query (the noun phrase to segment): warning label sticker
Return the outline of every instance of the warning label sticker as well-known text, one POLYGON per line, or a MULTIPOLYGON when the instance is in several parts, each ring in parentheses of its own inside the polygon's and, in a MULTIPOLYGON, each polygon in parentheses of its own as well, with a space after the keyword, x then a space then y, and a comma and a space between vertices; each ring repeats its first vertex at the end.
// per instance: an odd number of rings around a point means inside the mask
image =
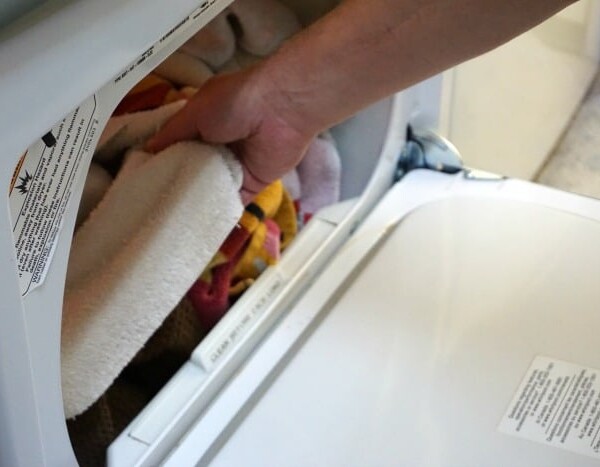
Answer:
POLYGON ((56 126, 38 142, 26 151, 15 170, 9 193, 9 203, 12 223, 21 293, 24 296, 43 283, 54 252, 63 221, 63 216, 70 200, 73 184, 76 179, 83 157, 90 149, 97 130, 98 121, 94 118, 96 111, 96 97, 92 96, 56 126))
POLYGON ((498 428, 502 432, 600 459, 600 370, 586 367, 546 357, 538 356, 534 360, 511 403, 498 428))

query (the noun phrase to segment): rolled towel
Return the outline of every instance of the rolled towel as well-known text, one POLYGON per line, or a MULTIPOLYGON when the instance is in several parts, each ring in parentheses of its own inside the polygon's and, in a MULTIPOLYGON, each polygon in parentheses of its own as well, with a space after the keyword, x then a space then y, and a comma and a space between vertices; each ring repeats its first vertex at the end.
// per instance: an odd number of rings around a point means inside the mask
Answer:
POLYGON ((214 74, 210 68, 201 60, 190 55, 176 51, 158 66, 154 71, 154 73, 180 86, 190 86, 195 88, 199 88, 214 74))
POLYGON ((116 116, 109 119, 100 138, 94 157, 97 161, 104 162, 110 162, 129 148, 140 145, 156 132, 166 121, 185 105, 186 100, 181 100, 160 107, 155 109, 116 116))
POLYGON ((83 412, 108 388, 115 378, 140 349, 199 276, 239 218, 243 210, 238 191, 241 185, 242 173, 240 166, 228 150, 195 142, 178 143, 153 156, 136 151, 127 158, 124 168, 97 207, 78 231, 72 245, 64 297, 61 355, 63 394, 66 418, 71 418, 83 412))
POLYGON ((216 17, 183 45, 179 50, 201 60, 214 70, 218 69, 234 55, 236 41, 233 30, 226 16, 226 11, 216 17))
POLYGON ((275 0, 238 0, 229 6, 230 15, 239 27, 239 34, 238 43, 242 49, 252 54, 260 56, 267 56, 276 50, 283 42, 301 29, 301 25, 295 14, 290 8, 275 0))
POLYGON ((111 184, 113 180, 110 174, 103 168, 99 164, 92 162, 89 169, 85 182, 78 210, 76 222, 76 229, 80 226, 104 196, 111 184))

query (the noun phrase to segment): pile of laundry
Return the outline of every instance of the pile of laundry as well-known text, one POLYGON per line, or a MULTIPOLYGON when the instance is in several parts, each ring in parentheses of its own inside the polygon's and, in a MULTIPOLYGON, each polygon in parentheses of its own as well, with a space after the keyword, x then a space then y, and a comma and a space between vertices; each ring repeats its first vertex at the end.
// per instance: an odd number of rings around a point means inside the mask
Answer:
POLYGON ((327 132, 314 140, 299 167, 265 188, 250 204, 242 207, 238 193, 241 183, 241 168, 230 149, 196 141, 176 144, 155 155, 144 152, 144 144, 214 74, 239 70, 274 52, 287 39, 302 28, 293 11, 275 0, 237 0, 184 44, 127 94, 117 107, 102 134, 85 183, 69 264, 64 306, 62 358, 63 390, 70 434, 79 460, 83 465, 103 465, 106 446, 169 379, 203 337, 268 266, 276 263, 299 229, 319 209, 339 199, 341 163, 334 141, 327 132))

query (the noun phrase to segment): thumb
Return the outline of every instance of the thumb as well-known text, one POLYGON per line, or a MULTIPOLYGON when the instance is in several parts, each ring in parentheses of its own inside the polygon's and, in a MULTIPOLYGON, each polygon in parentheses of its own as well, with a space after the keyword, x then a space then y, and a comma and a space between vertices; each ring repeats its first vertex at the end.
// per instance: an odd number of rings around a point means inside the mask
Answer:
MULTIPOLYGON (((242 186, 240 190, 241 197, 244 205, 249 204, 257 194, 265 188, 269 183, 261 180, 254 175, 244 162, 243 157, 240 160, 242 167, 243 177, 243 181, 242 186)), ((233 148, 235 153, 235 144, 233 148)))

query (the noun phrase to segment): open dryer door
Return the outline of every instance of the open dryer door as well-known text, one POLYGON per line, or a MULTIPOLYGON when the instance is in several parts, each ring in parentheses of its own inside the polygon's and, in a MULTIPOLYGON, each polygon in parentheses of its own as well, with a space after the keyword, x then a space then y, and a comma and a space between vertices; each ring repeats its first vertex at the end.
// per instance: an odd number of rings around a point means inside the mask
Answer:
POLYGON ((416 170, 397 183, 313 285, 295 305, 165 462, 173 467, 193 459, 200 465, 296 466, 321 465, 596 465, 599 457, 600 358, 598 352, 600 252, 600 202, 513 180, 482 179, 467 171, 452 175, 416 170))
MULTIPOLYGON (((0 158, 0 185, 5 189, 7 209, 0 216, 0 281, 2 291, 0 344, 0 465, 75 465, 65 424, 61 386, 60 349, 64 284, 76 213, 90 161, 101 131, 120 99, 129 89, 229 4, 229 0, 198 1, 184 0, 168 5, 138 0, 97 2, 85 0, 74 2, 51 2, 2 31, 0 53, 5 58, 0 65, 0 100, 10 112, 0 114, 0 129, 5 157, 0 158)), ((266 331, 279 315, 270 313, 282 303, 282 292, 302 289, 311 280, 306 273, 320 270, 328 258, 371 209, 393 182, 397 157, 404 142, 408 122, 436 125, 440 90, 439 76, 403 93, 380 102, 335 131, 340 135, 340 151, 355 164, 342 182, 342 195, 348 202, 343 209, 317 216, 305 235, 312 251, 308 262, 305 247, 298 247, 281 268, 257 282, 257 292, 244 301, 257 311, 253 323, 266 331), (272 293, 273 280, 278 288, 272 293)), ((210 373, 215 391, 262 336, 257 332, 237 333, 238 340, 227 356, 202 367, 203 377, 210 373), (227 371, 211 372, 226 360, 227 371)), ((288 2, 302 5, 301 18, 308 19, 332 6, 332 1, 303 2, 297 0, 288 2)), ((177 432, 164 426, 164 417, 157 426, 154 418, 142 426, 145 436, 155 439, 167 432, 176 439, 177 432)), ((184 418, 185 431, 198 413, 176 404, 167 408, 184 418)), ((196 362, 224 337, 217 333, 192 358, 196 362)), ((233 331, 245 316, 236 313, 220 330, 233 331)), ((210 401, 210 392, 202 392, 199 410, 210 401)), ((146 449, 145 440, 129 438, 137 449, 146 449)))

